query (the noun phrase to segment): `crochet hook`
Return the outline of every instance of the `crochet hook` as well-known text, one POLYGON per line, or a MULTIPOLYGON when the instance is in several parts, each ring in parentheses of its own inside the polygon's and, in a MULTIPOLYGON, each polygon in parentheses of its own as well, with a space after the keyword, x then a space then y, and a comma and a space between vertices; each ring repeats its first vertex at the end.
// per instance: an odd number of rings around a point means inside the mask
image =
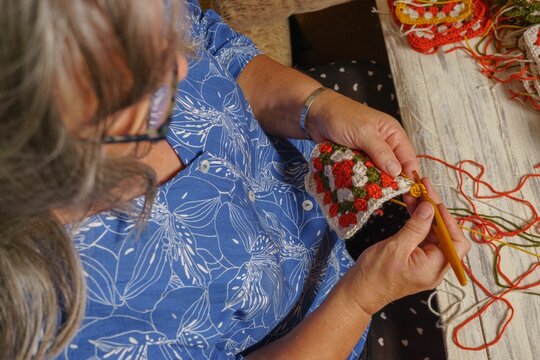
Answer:
POLYGON ((420 199, 431 203, 434 208, 434 217, 432 227, 440 243, 440 247, 451 266, 460 284, 464 287, 467 283, 467 280, 464 269, 458 256, 447 228, 444 222, 441 214, 436 203, 428 196, 426 188, 422 183, 420 177, 416 171, 413 171, 414 180, 417 185, 416 188, 416 195, 411 190, 411 195, 420 199))

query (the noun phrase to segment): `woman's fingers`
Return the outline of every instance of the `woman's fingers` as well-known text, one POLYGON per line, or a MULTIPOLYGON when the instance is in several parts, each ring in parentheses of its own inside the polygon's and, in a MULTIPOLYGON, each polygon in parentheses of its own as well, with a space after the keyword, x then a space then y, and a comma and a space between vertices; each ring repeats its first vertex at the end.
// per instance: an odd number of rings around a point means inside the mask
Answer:
POLYGON ((471 245, 469 240, 465 236, 462 230, 458 225, 456 220, 450 213, 448 209, 442 204, 438 204, 438 208, 443 218, 445 225, 446 225, 454 245, 459 258, 461 259, 467 254, 470 249, 471 245))
POLYGON ((447 208, 443 203, 438 193, 434 188, 428 178, 425 178, 421 180, 425 186, 428 193, 432 200, 436 203, 440 213, 454 243, 457 252, 460 259, 469 251, 470 247, 470 243, 468 239, 464 236, 463 231, 459 227, 456 220, 451 214, 447 208))
POLYGON ((368 154, 378 168, 379 168, 392 176, 396 176, 400 174, 402 170, 402 167, 398 159, 389 145, 374 128, 369 128, 363 131, 361 141, 363 150, 368 154))
POLYGON ((396 120, 395 124, 389 132, 389 134, 385 134, 385 140, 389 145, 396 156, 402 167, 402 172, 411 178, 413 170, 418 171, 419 167, 417 156, 413 145, 403 129, 396 120))
POLYGON ((435 189, 428 178, 424 176, 421 180, 426 189, 427 192, 430 198, 437 204, 443 203, 439 194, 435 189))
POLYGON ((422 202, 417 208, 415 212, 402 228, 393 238, 396 241, 405 249, 404 253, 412 253, 426 238, 430 230, 434 212, 433 206, 427 202, 422 202))
MULTIPOLYGON (((428 178, 423 178, 422 181, 430 198, 436 203, 441 214, 453 240, 457 242, 456 249, 457 251, 459 245, 461 253, 458 251, 460 258, 467 252, 470 247, 470 243, 465 237, 463 233, 459 228, 457 222, 442 202, 440 196, 433 186, 428 178)), ((407 205, 409 212, 413 214, 421 200, 417 199, 408 194, 403 196, 404 201, 407 205)), ((432 230, 424 242, 438 244, 439 241, 436 237, 432 230)))

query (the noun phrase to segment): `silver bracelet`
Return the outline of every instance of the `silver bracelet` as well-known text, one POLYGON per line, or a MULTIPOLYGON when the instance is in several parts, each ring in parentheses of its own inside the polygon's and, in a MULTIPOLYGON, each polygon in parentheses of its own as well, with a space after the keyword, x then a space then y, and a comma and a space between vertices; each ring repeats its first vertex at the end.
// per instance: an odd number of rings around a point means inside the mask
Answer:
POLYGON ((329 89, 323 86, 322 86, 313 91, 307 98, 304 103, 300 116, 299 122, 300 128, 304 134, 306 138, 307 139, 311 140, 311 138, 308 134, 305 128, 305 125, 308 113, 311 106, 316 98, 323 92, 329 89))

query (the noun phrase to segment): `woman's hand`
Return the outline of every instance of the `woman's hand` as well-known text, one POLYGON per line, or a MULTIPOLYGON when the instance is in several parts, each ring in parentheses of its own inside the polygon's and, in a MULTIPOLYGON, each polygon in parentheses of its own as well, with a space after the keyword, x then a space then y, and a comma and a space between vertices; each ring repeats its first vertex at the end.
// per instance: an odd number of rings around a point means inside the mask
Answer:
MULTIPOLYGON (((414 148, 398 121, 389 115, 371 108, 331 90, 322 93, 315 99, 309 110, 305 124, 307 132, 316 142, 331 141, 351 148, 362 149, 370 156, 378 168, 393 176, 403 172, 410 177, 413 170, 418 170, 418 163, 414 148)), ((306 99, 313 91, 322 86, 319 82, 293 69, 280 64, 264 55, 259 55, 249 62, 238 78, 238 82, 250 104, 256 117, 266 133, 283 138, 305 138, 305 134, 300 130, 299 118, 306 99)))
POLYGON ((333 91, 324 91, 315 101, 310 109, 306 123, 306 130, 315 142, 330 141, 353 148, 364 150, 371 158, 378 167, 394 177, 402 171, 410 177, 413 170, 418 170, 418 163, 415 150, 405 132, 397 120, 389 115, 369 107, 333 91))
MULTIPOLYGON (((431 204, 427 202, 421 202, 414 210, 412 217, 400 231, 395 235, 370 247, 362 253, 355 266, 348 274, 347 284, 349 293, 363 311, 373 314, 389 303, 402 297, 438 286, 450 267, 431 228, 434 210, 431 204)), ((470 249, 470 244, 445 206, 440 203, 440 199, 427 180, 423 180, 431 198, 436 202, 451 236, 459 258, 462 259, 470 249)))

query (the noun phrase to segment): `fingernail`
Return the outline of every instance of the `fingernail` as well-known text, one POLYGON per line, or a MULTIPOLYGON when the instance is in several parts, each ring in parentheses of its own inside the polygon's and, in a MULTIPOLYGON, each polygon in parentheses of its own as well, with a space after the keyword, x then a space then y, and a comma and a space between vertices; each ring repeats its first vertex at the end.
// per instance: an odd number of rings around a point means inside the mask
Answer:
POLYGON ((420 218, 425 219, 426 219, 430 218, 433 213, 434 210, 432 205, 431 204, 427 202, 424 202, 420 204, 417 209, 416 212, 420 218))
POLYGON ((400 174, 401 172, 401 168, 400 164, 395 161, 392 160, 387 162, 385 167, 386 167, 387 172, 392 176, 396 176, 400 174))

